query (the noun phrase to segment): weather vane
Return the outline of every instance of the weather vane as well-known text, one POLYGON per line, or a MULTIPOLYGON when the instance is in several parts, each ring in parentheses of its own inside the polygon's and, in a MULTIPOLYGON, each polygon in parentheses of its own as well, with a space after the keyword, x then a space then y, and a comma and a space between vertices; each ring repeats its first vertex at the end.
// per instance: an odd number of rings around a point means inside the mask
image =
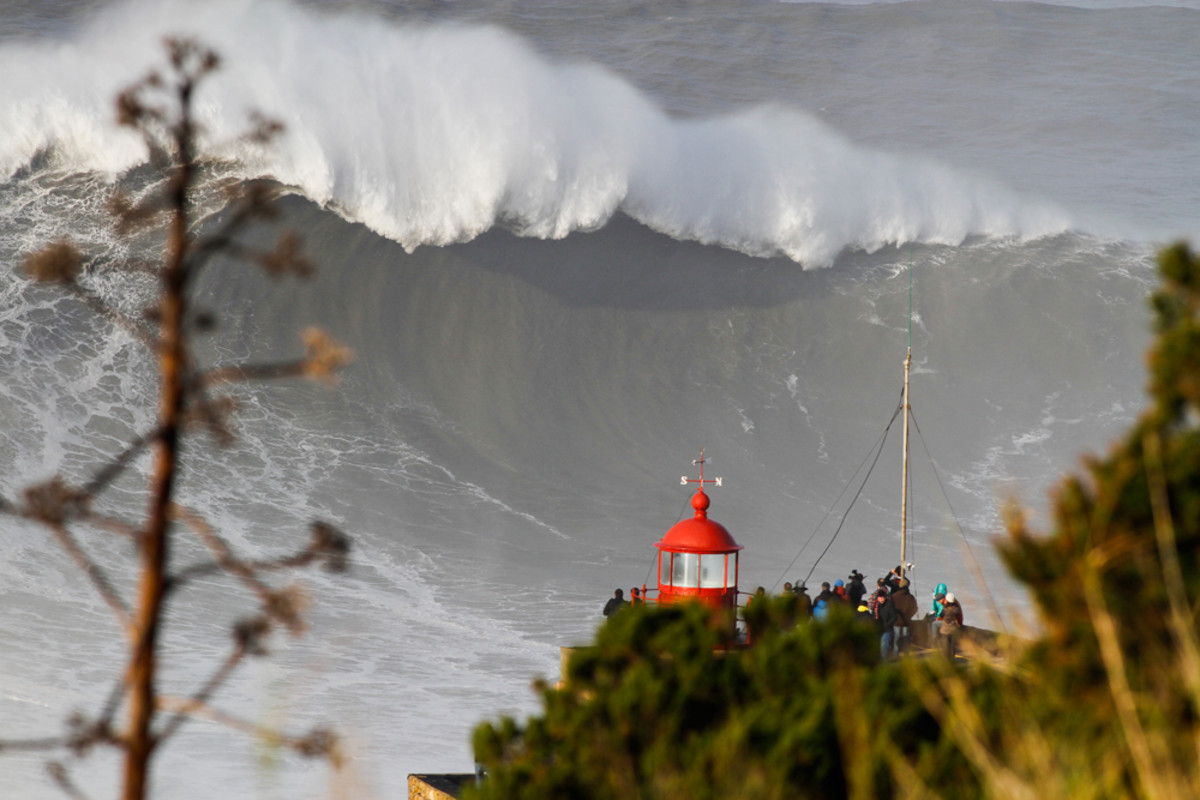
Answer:
POLYGON ((681 485, 685 485, 689 483, 695 483, 699 484, 699 489, 702 490, 705 483, 715 484, 717 486, 722 486, 722 478, 718 477, 709 479, 704 479, 704 465, 707 460, 704 455, 704 448, 702 448, 700 458, 692 463, 699 466, 699 478, 695 479, 689 478, 685 475, 681 477, 681 485))

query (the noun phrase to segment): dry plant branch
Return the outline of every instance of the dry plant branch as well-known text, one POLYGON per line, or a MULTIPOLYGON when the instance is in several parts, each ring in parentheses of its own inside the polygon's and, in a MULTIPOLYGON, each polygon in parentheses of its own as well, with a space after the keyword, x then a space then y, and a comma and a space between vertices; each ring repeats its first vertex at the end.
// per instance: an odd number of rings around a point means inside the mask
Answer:
POLYGON ((1143 791, 1152 799, 1169 797, 1154 759, 1146 731, 1138 715, 1136 701, 1129 683, 1124 656, 1119 642, 1116 624, 1105 603, 1099 575, 1096 567, 1089 557, 1085 557, 1081 570, 1081 580, 1088 609, 1100 648, 1110 690, 1126 741, 1143 791))
POLYGON ((141 533, 125 520, 119 518, 89 510, 86 514, 82 515, 80 519, 94 527, 113 533, 131 542, 135 542, 141 533))
POLYGON ((181 698, 163 695, 159 697, 160 709, 200 719, 207 719, 242 732, 275 746, 284 746, 306 757, 327 757, 336 765, 340 763, 341 757, 337 737, 327 729, 317 728, 302 736, 287 734, 278 730, 253 723, 190 698, 181 698))
POLYGON ((1010 767, 998 759, 987 742, 983 723, 978 709, 973 702, 964 678, 956 673, 949 661, 936 657, 928 660, 934 672, 932 681, 920 676, 910 682, 921 698, 923 705, 935 718, 987 784, 997 789, 1000 796, 1020 800, 1041 800, 1042 795, 1010 767))
MULTIPOLYGON (((220 64, 215 53, 190 39, 168 39, 169 71, 152 72, 117 97, 117 121, 139 133, 166 181, 135 201, 119 190, 109 200, 119 234, 130 235, 151 225, 162 226, 166 237, 159 266, 136 260, 103 266, 104 271, 153 276, 158 282, 157 298, 142 320, 133 320, 115 309, 80 279, 90 269, 77 245, 55 242, 26 259, 25 270, 32 279, 64 288, 100 316, 147 346, 155 356, 158 381, 156 420, 152 430, 136 437, 79 489, 57 476, 25 490, 18 504, 0 497, 0 511, 44 524, 118 619, 130 643, 124 671, 93 722, 76 715, 64 737, 1 743, 0 749, 65 749, 80 757, 98 743, 123 750, 123 798, 141 800, 147 796, 151 758, 191 715, 209 717, 339 765, 336 738, 320 728, 304 737, 288 736, 249 724, 210 708, 210 699, 247 655, 263 654, 265 637, 277 623, 300 634, 307 597, 295 587, 273 588, 259 576, 270 571, 320 564, 335 572, 346 569, 349 539, 325 522, 313 523, 310 544, 293 555, 274 559, 240 559, 201 515, 176 503, 183 438, 202 427, 223 444, 233 439, 228 421, 235 408, 232 399, 205 395, 211 385, 228 381, 298 376, 328 381, 349 359, 349 351, 318 330, 304 332, 306 356, 291 362, 202 370, 193 361, 191 337, 215 327, 212 313, 194 306, 189 291, 205 265, 217 254, 255 262, 272 277, 308 275, 312 269, 293 234, 284 233, 273 248, 250 248, 236 239, 254 222, 274 217, 277 191, 261 180, 246 184, 212 234, 198 235, 194 198, 200 173, 199 144, 201 129, 192 115, 196 86, 220 64), (260 614, 233 625, 234 649, 201 686, 186 700, 166 698, 158 691, 159 653, 169 593, 191 579, 215 572, 229 574, 248 587, 261 603, 260 614), (132 600, 121 598, 113 581, 81 545, 67 524, 78 521, 133 543, 136 549, 136 586, 132 600), (149 455, 149 477, 144 520, 136 524, 91 510, 91 501, 106 491, 143 455, 149 455), (214 555, 214 561, 169 574, 174 528, 183 521, 214 555), (124 729, 114 733, 114 719, 124 710, 124 729), (174 714, 159 726, 156 715, 167 709, 174 714)), ((280 132, 279 124, 255 116, 247 140, 265 142, 280 132)), ((71 797, 81 796, 60 762, 48 766, 54 781, 71 797)))
POLYGON ((72 781, 65 766, 59 762, 52 762, 47 765, 47 771, 53 780, 66 795, 73 800, 90 800, 72 781))
POLYGON ((159 430, 139 436, 128 445, 124 451, 100 468, 89 482, 83 487, 83 493, 89 497, 94 497, 98 495, 122 474, 137 457, 142 454, 154 439, 159 435, 159 430))
POLYGON ((125 330, 150 348, 154 347, 153 333, 144 326, 122 313, 90 289, 80 284, 78 279, 85 270, 84 255, 74 243, 67 241, 57 241, 26 257, 23 265, 25 273, 34 280, 41 283, 60 285, 98 315, 125 330))
MULTIPOLYGON (((239 562, 240 566, 254 573, 269 572, 305 567, 319 562, 327 572, 343 572, 347 569, 350 546, 348 537, 335 527, 322 521, 316 521, 310 524, 311 537, 307 546, 298 552, 276 558, 239 562)), ((200 577, 228 571, 226 563, 218 560, 190 565, 174 573, 171 578, 171 589, 175 590, 200 577)))
MULTIPOLYGON (((1163 466, 1161 436, 1156 432, 1147 432, 1142 441, 1157 544, 1162 567, 1163 579, 1171 609, 1171 629, 1177 649, 1176 672, 1181 678, 1193 708, 1200 709, 1200 645, 1197 641, 1194 618, 1189 608, 1168 492, 1167 482, 1163 466)), ((1200 725, 1194 725, 1191 734, 1195 763, 1200 765, 1200 725)))
MULTIPOLYGON (((255 570, 235 556, 229 546, 215 531, 201 515, 174 502, 170 508, 171 517, 184 522, 216 557, 215 566, 239 578, 256 594, 265 600, 272 590, 270 586, 258 578, 255 570)), ((178 576, 172 576, 173 585, 180 585, 178 576)))
POLYGON ((873 757, 869 723, 864 710, 863 693, 857 665, 846 659, 833 671, 836 689, 833 693, 836 726, 849 800, 868 800, 872 795, 872 775, 873 757))
POLYGON ((71 557, 79 568, 88 578, 93 586, 113 612, 127 637, 133 638, 133 630, 131 612, 125 601, 121 598, 104 572, 94 560, 89 557, 63 524, 51 524, 50 527, 60 545, 71 557))
MULTIPOLYGON (((245 658, 247 650, 243 640, 237 639, 234 649, 204 685, 186 700, 187 707, 205 707, 214 694, 228 679, 245 658)), ((171 737, 191 715, 189 711, 182 707, 175 710, 173 715, 164 726, 162 730, 156 737, 156 742, 160 744, 171 737)))
POLYGON ((942 796, 933 790, 922 778, 910 762, 909 758, 899 751, 893 742, 885 739, 879 745, 882 753, 892 775, 897 784, 898 796, 910 800, 943 800, 942 796))
POLYGON ((210 388, 224 383, 267 380, 295 377, 305 377, 318 380, 329 381, 334 379, 336 372, 351 361, 352 355, 349 349, 334 340, 321 328, 311 327, 304 330, 302 336, 307 352, 305 358, 283 363, 232 365, 213 369, 205 373, 200 380, 200 386, 210 388))

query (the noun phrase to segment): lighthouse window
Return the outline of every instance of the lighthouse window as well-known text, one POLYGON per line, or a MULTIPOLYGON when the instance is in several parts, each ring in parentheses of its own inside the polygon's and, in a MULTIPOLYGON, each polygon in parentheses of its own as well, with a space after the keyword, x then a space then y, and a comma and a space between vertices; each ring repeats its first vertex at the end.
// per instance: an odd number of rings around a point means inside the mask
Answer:
POLYGON ((671 581, 671 553, 663 551, 660 555, 660 573, 659 582, 663 585, 670 585, 671 581))
POLYGON ((672 585, 679 587, 698 587, 698 567, 699 555, 692 553, 675 553, 673 559, 672 585))
POLYGON ((706 554, 700 556, 700 588, 724 588, 726 584, 726 554, 706 554))

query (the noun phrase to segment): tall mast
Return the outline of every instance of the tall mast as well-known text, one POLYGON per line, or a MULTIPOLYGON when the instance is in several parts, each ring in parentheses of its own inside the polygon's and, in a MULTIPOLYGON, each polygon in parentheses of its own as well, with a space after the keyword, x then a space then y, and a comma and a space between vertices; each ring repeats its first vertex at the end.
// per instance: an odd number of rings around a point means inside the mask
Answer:
POLYGON ((909 415, 909 378, 911 359, 911 347, 909 345, 904 366, 903 414, 904 412, 903 437, 902 479, 900 557, 901 577, 905 574, 907 568, 906 545, 907 533, 908 459, 909 415))
POLYGON ((909 401, 912 331, 912 291, 913 283, 910 245, 909 284, 909 302, 907 351, 904 366, 903 406, 902 471, 902 479, 900 555, 901 577, 907 572, 907 517, 908 477, 909 401))

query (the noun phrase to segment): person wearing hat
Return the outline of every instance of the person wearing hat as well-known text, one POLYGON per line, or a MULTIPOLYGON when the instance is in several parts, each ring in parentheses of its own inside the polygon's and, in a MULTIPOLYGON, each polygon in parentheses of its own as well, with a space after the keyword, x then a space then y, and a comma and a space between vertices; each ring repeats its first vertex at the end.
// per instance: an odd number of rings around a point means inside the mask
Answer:
POLYGON ((910 584, 907 578, 900 578, 897 584, 897 589, 893 592, 892 599, 897 613, 896 634, 896 650, 902 654, 908 647, 911 641, 911 623, 919 611, 918 602, 910 590, 910 584))
POLYGON ((846 588, 848 598, 852 607, 857 608, 862 602, 867 593, 867 590, 864 583, 864 576, 855 569, 849 576, 849 583, 846 588))
POLYGON ((885 584, 890 592, 894 592, 898 586, 898 583, 902 576, 902 570, 901 566, 897 565, 883 578, 885 584))
POLYGON ((887 660, 898 655, 896 631, 899 621, 899 615, 888 592, 881 590, 876 592, 877 600, 874 613, 880 635, 880 652, 882 660, 887 660))
POLYGON ((799 619, 807 619, 811 617, 813 612, 813 603, 812 599, 807 593, 807 588, 804 581, 799 581, 794 586, 794 590, 797 600, 797 615, 799 619))
POLYGON ((818 621, 823 621, 828 618, 829 608, 829 601, 822 599, 818 599, 814 606, 813 613, 813 618, 818 621))
POLYGON ((876 584, 876 589, 869 597, 867 603, 873 615, 875 615, 879 596, 882 594, 890 594, 889 589, 883 578, 878 578, 876 584))
POLYGON ((956 650, 956 640, 961 631, 963 624, 963 616, 961 607, 953 593, 947 593, 940 613, 937 620, 933 624, 935 638, 941 645, 949 658, 954 658, 956 650))
POLYGON ((930 615, 925 618, 936 620, 941 611, 947 591, 946 583, 938 583, 933 592, 932 609, 930 615))
POLYGON ((836 600, 836 596, 833 592, 828 582, 822 582, 821 586, 821 590, 818 595, 814 598, 814 603, 825 601, 827 605, 836 600))

